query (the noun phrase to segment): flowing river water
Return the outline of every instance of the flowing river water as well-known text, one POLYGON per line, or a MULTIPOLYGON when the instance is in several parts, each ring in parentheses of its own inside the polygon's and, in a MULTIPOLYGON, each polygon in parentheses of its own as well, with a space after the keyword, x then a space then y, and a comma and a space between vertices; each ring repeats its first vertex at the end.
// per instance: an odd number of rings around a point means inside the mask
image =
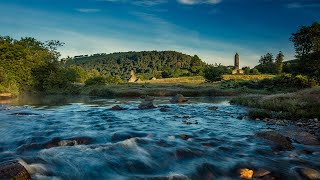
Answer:
POLYGON ((200 179, 237 179, 241 168, 257 169, 262 168, 268 170, 278 179, 300 179, 295 171, 295 167, 307 167, 319 169, 320 165, 320 146, 310 146, 294 143, 295 149, 291 151, 274 151, 270 142, 254 137, 256 132, 284 128, 273 125, 268 125, 263 122, 242 118, 247 112, 246 108, 230 104, 227 98, 190 98, 187 104, 171 104, 168 98, 157 98, 154 102, 157 108, 142 111, 137 108, 142 99, 112 99, 78 98, 70 100, 55 98, 49 101, 44 97, 34 101, 20 101, 0 106, 0 163, 10 160, 18 160, 26 166, 34 179, 200 179), (128 109, 120 111, 109 110, 113 105, 119 105, 128 109), (161 112, 160 107, 164 107, 171 111, 161 112), (208 110, 212 106, 217 106, 218 110, 208 110))

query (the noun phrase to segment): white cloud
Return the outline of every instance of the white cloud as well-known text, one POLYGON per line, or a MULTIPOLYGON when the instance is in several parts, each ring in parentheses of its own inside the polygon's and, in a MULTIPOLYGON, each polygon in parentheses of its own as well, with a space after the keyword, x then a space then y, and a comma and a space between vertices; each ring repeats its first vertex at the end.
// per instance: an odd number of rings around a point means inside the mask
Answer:
POLYGON ((179 3, 188 5, 203 4, 218 4, 222 1, 220 0, 177 0, 179 3))
POLYGON ((296 2, 294 3, 290 3, 285 6, 290 9, 299 8, 311 8, 320 7, 320 4, 303 4, 296 2))
POLYGON ((84 13, 92 13, 99 12, 102 10, 98 9, 94 9, 80 8, 81 9, 76 9, 76 11, 84 13))

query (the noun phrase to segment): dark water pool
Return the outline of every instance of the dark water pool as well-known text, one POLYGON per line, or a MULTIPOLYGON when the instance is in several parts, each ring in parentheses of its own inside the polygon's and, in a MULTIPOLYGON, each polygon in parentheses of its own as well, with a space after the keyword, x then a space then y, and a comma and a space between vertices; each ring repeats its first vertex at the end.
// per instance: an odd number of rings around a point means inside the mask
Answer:
POLYGON ((10 105, 4 105, 0 107, 0 162, 17 159, 27 167, 35 179, 175 179, 237 179, 239 175, 238 170, 242 168, 266 169, 279 179, 298 179, 294 167, 303 166, 319 169, 320 165, 320 159, 319 146, 307 146, 294 143, 296 150, 275 152, 271 148, 270 143, 254 137, 255 132, 280 128, 275 126, 267 126, 265 123, 251 120, 238 120, 247 113, 245 108, 229 104, 228 99, 222 98, 191 98, 187 104, 170 104, 168 98, 158 98, 154 101, 157 108, 148 110, 138 110, 137 107, 141 99, 95 99, 85 98, 66 101, 53 98, 53 103, 47 102, 44 97, 41 101, 15 102, 10 105), (115 105, 120 105, 128 109, 121 111, 108 110, 115 105), (160 106, 170 110, 166 112, 160 112, 160 106), (217 106, 218 110, 207 110, 211 106, 217 106), (314 153, 299 153, 303 150, 307 150, 314 153))

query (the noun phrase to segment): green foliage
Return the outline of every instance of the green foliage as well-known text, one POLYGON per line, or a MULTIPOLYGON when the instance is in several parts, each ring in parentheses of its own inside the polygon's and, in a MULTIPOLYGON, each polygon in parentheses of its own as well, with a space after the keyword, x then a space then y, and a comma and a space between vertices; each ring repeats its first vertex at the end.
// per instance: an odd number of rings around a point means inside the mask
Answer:
POLYGON ((97 77, 93 77, 86 80, 85 83, 86 86, 101 85, 105 85, 107 83, 107 79, 105 77, 99 76, 97 77))
POLYGON ((227 73, 228 69, 226 67, 222 66, 216 66, 211 65, 207 66, 204 70, 204 75, 205 79, 211 82, 216 81, 221 81, 223 79, 223 75, 227 73))
POLYGON ((283 70, 283 64, 284 56, 282 52, 280 51, 277 56, 275 61, 275 65, 276 69, 275 70, 277 74, 281 74, 283 70))
POLYGON ((283 73, 293 74, 297 74, 299 71, 299 63, 297 58, 296 60, 292 60, 284 62, 283 65, 283 73))
POLYGON ((295 68, 294 74, 302 74, 317 79, 320 83, 320 24, 318 23, 314 23, 310 26, 303 26, 295 33, 293 33, 291 38, 290 39, 294 44, 294 45, 296 52, 296 56, 298 59, 295 68))
POLYGON ((261 57, 259 61, 260 64, 255 67, 256 70, 257 68, 259 72, 265 74, 276 74, 276 64, 274 63, 274 59, 272 54, 270 53, 265 54, 267 55, 261 56, 261 57))
MULTIPOLYGON (((204 65, 205 65, 197 55, 193 55, 195 56, 191 59, 191 66, 190 70, 193 74, 197 75, 201 75, 204 69, 204 65)), ((177 77, 176 75, 175 77, 177 77)))
POLYGON ((258 89, 262 90, 263 89, 271 91, 289 91, 289 89, 297 90, 298 89, 314 87, 318 85, 317 81, 313 79, 311 79, 306 76, 299 75, 295 76, 289 75, 291 74, 285 74, 287 75, 283 75, 273 78, 267 78, 262 80, 240 81, 233 80, 225 81, 222 83, 222 87, 227 88, 244 88, 242 87, 253 89, 258 89))
POLYGON ((69 71, 68 75, 72 82, 83 83, 89 78, 88 72, 83 69, 83 68, 79 66, 75 66, 73 65, 69 67, 68 70, 69 71))
POLYGON ((248 112, 251 118, 274 118, 289 119, 312 118, 320 118, 320 112, 319 110, 320 102, 318 98, 314 98, 320 95, 320 90, 318 86, 314 88, 308 89, 288 94, 281 94, 262 96, 242 96, 234 98, 230 101, 233 103, 247 106, 256 108, 248 112))
POLYGON ((268 53, 260 58, 259 63, 261 63, 254 68, 255 69, 257 69, 260 73, 267 74, 278 74, 282 73, 283 68, 283 64, 284 56, 282 52, 280 51, 277 55, 275 60, 272 53, 268 53))
POLYGON ((250 74, 254 75, 258 75, 261 74, 257 68, 254 68, 250 70, 250 74))
POLYGON ((134 70, 135 74, 142 75, 143 73, 143 78, 148 79, 154 77, 159 78, 174 77, 178 77, 183 75, 181 74, 201 74, 203 68, 205 64, 200 59, 198 56, 191 56, 183 54, 178 52, 172 51, 164 51, 160 52, 156 51, 145 51, 141 52, 128 52, 124 53, 102 54, 97 54, 90 56, 86 55, 82 56, 78 56, 66 61, 66 66, 76 65, 82 67, 87 70, 95 69, 99 71, 100 74, 104 75, 119 76, 122 80, 129 79, 131 70, 134 70))
POLYGON ((297 55, 298 58, 304 58, 302 57, 311 53, 318 52, 320 51, 320 24, 316 22, 309 26, 304 26, 300 27, 298 31, 295 33, 293 33, 290 39, 294 44, 294 45, 297 55))
POLYGON ((250 69, 251 71, 250 67, 243 67, 242 70, 244 70, 244 74, 247 75, 251 74, 250 73, 250 69))
POLYGON ((28 89, 35 84, 33 74, 33 70, 39 68, 47 63, 56 61, 60 55, 56 51, 57 49, 62 43, 55 41, 48 41, 44 43, 30 37, 22 38, 20 40, 16 40, 10 37, 4 37, 0 36, 0 67, 8 79, 2 82, 1 83, 2 89, 6 89, 10 90, 13 86, 16 92, 18 88, 19 90, 28 89))

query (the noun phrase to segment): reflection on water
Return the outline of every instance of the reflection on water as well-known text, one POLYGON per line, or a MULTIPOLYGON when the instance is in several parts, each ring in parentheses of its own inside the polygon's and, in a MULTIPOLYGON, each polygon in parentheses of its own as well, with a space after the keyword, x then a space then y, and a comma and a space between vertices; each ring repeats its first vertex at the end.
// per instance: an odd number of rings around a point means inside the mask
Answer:
POLYGON ((246 108, 230 105, 226 98, 191 98, 187 104, 170 104, 168 98, 157 98, 155 104, 158 108, 147 110, 138 110, 137 107, 141 99, 103 99, 84 97, 69 97, 53 96, 38 98, 22 98, 11 102, 12 106, 0 106, 0 162, 16 159, 28 166, 34 178, 83 179, 169 179, 173 177, 183 179, 222 179, 226 177, 238 178, 238 168, 263 168, 272 172, 274 176, 286 179, 293 179, 297 177, 293 171, 294 167, 303 166, 319 168, 320 162, 315 160, 320 158, 319 147, 295 144, 296 148, 292 151, 273 152, 269 143, 255 138, 255 132, 278 127, 269 127, 261 122, 237 119, 246 113, 246 108), (113 111, 109 109, 115 105, 120 105, 128 109, 121 111, 113 111), (171 111, 161 112, 159 107, 165 107, 171 111), (314 153, 304 154, 300 153, 303 149, 314 153), (211 106, 217 106, 218 110, 207 110, 211 106))

